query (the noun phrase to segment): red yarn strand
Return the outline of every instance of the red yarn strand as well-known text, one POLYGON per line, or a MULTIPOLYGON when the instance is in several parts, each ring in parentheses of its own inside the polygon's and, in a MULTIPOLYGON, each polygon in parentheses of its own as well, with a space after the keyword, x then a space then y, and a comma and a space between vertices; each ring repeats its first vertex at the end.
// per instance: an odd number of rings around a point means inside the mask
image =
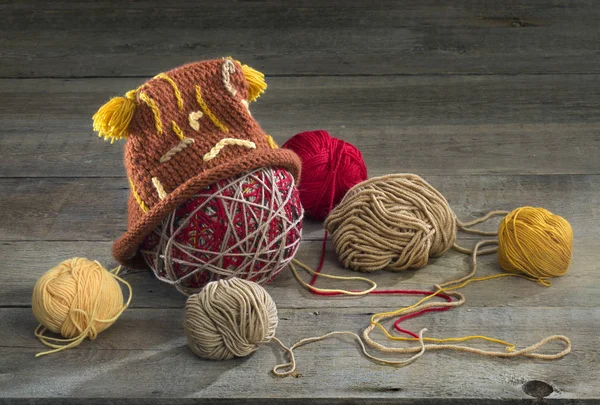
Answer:
MULTIPOLYGON (((331 136, 324 129, 299 133, 286 142, 283 147, 293 150, 300 156, 303 166, 303 178, 299 186, 300 200, 305 209, 305 214, 318 220, 323 220, 342 199, 348 190, 353 186, 367 179, 367 170, 361 152, 351 144, 331 136), (343 176, 338 177, 339 172, 343 172, 343 176), (337 182, 344 180, 342 185, 337 182)), ((394 325, 395 329, 399 332, 418 339, 416 334, 399 326, 403 321, 430 312, 443 312, 451 307, 432 307, 399 318, 394 325)), ((431 291, 417 290, 395 290, 376 290, 369 293, 376 295, 430 295, 431 291)), ((325 229, 319 263, 309 285, 314 287, 323 267, 324 263, 327 243, 328 231, 325 229)), ((344 294, 340 292, 322 292, 314 288, 310 288, 312 294, 323 296, 336 296, 344 294)), ((445 294, 437 294, 451 303, 451 297, 445 294)))

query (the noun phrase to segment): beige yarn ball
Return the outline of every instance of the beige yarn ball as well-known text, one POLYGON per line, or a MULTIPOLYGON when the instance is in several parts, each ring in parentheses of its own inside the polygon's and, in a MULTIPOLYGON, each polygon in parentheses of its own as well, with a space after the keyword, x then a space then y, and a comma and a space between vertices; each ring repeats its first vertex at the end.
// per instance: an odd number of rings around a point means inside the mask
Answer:
POLYGON ((253 282, 237 278, 209 282, 201 292, 190 296, 187 301, 185 311, 184 329, 188 344, 192 351, 201 358, 216 360, 224 360, 236 357, 245 357, 258 349, 259 344, 269 342, 274 336, 278 322, 277 309, 275 304, 271 297, 264 288, 253 282))
POLYGON ((452 247, 456 238, 456 217, 443 195, 419 176, 412 174, 393 174, 365 180, 351 188, 341 202, 330 214, 324 224, 330 233, 340 262, 346 267, 358 271, 371 272, 383 269, 398 271, 410 268, 421 268, 427 264, 429 257, 441 256, 452 247))

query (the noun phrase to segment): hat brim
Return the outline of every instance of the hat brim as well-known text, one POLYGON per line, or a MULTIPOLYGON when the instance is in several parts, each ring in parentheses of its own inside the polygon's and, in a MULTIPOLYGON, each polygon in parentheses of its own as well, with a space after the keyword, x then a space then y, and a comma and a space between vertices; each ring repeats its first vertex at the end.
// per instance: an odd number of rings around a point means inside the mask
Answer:
POLYGON ((139 252, 139 248, 145 239, 169 214, 183 203, 207 186, 220 180, 230 178, 261 167, 281 167, 287 169, 293 176, 297 184, 300 178, 301 164, 300 158, 291 150, 278 148, 269 150, 258 150, 247 153, 242 157, 201 173, 185 182, 149 210, 113 244, 113 255, 118 262, 125 266, 133 268, 143 268, 147 267, 142 256, 139 252))

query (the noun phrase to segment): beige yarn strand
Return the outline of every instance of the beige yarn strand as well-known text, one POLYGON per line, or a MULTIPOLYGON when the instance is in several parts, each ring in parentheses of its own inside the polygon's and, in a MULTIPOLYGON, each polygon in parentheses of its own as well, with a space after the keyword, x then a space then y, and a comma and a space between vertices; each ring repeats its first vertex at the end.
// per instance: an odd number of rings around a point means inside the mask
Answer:
MULTIPOLYGON (((387 365, 396 366, 406 366, 412 363, 424 354, 427 347, 424 343, 423 333, 428 330, 424 327, 419 333, 418 343, 421 345, 409 348, 389 348, 375 343, 368 334, 363 333, 363 339, 354 332, 346 331, 333 331, 322 336, 306 338, 302 339, 289 348, 284 345, 277 339, 277 343, 288 352, 290 358, 289 362, 275 366, 272 371, 276 376, 283 377, 294 374, 296 367, 296 363, 293 351, 302 346, 315 342, 324 340, 334 336, 346 335, 351 336, 357 340, 365 357, 375 362, 387 365), (411 358, 404 360, 396 360, 384 359, 370 354, 365 346, 365 342, 369 345, 384 353, 395 354, 415 353, 411 358), (279 371, 286 368, 289 369, 285 371, 279 371)), ((464 296, 460 293, 456 292, 450 292, 447 294, 457 298, 457 300, 452 302, 432 302, 426 303, 414 308, 410 308, 403 314, 410 314, 427 308, 436 307, 452 307, 462 305, 465 300, 464 296)))
POLYGON ((473 249, 465 249, 465 252, 460 253, 471 254, 471 269, 469 273, 465 276, 454 280, 448 281, 438 285, 434 285, 436 289, 440 289, 445 287, 450 286, 456 285, 465 281, 472 278, 476 274, 477 268, 477 258, 478 256, 491 254, 497 251, 498 240, 484 240, 477 242, 473 249), (482 246, 487 246, 489 245, 495 245, 494 248, 479 250, 482 246))
MULTIPOLYGON (((495 210, 489 212, 483 216, 467 222, 462 222, 457 217, 457 226, 460 231, 467 233, 483 236, 497 236, 499 232, 495 231, 484 231, 476 229, 471 229, 474 225, 480 224, 486 221, 490 218, 494 216, 505 216, 509 214, 509 211, 501 210, 495 210)), ((453 249, 461 253, 469 255, 473 253, 472 249, 465 248, 459 245, 455 242, 453 245, 453 249)), ((494 253, 497 251, 497 247, 491 249, 481 250, 478 255, 484 255, 494 253)))
POLYGON ((302 286, 309 290, 314 290, 319 292, 332 293, 339 293, 351 296, 363 296, 368 294, 377 288, 377 284, 372 280, 365 277, 349 276, 338 276, 322 273, 318 273, 305 264, 293 258, 289 265, 293 275, 302 286), (360 291, 354 291, 339 289, 325 289, 312 286, 303 280, 299 275, 295 265, 297 265, 301 268, 309 273, 309 274, 330 279, 349 281, 355 280, 365 282, 372 286, 368 288, 360 291))
MULTIPOLYGON (((477 257, 495 252, 498 248, 481 249, 482 246, 497 245, 498 240, 482 240, 477 243, 472 250, 464 249, 466 253, 471 255, 471 270, 469 274, 456 280, 446 282, 440 285, 435 285, 436 292, 432 292, 431 298, 442 291, 459 299, 452 302, 429 302, 406 308, 381 316, 375 316, 370 325, 363 330, 362 337, 359 341, 362 347, 363 342, 369 346, 383 353, 406 354, 413 354, 423 355, 423 350, 452 350, 460 352, 466 352, 490 357, 509 358, 521 356, 538 359, 549 360, 559 359, 571 352, 571 342, 568 337, 561 335, 552 335, 518 351, 508 346, 506 351, 485 350, 457 344, 424 344, 422 334, 420 334, 419 341, 423 347, 394 347, 386 346, 373 340, 371 334, 377 325, 374 321, 378 323, 393 317, 410 314, 425 309, 435 307, 457 307, 463 305, 466 301, 464 295, 450 289, 459 288, 472 281, 480 281, 472 278, 477 272, 477 257), (551 354, 540 353, 534 352, 553 340, 564 343, 564 348, 559 352, 551 354)), ((303 345, 324 339, 339 334, 349 334, 360 338, 351 332, 339 332, 335 331, 319 337, 302 339, 289 349, 282 345, 290 354, 290 362, 276 366, 273 370, 274 374, 281 376, 290 375, 295 371, 295 359, 293 359, 293 350, 303 345), (291 367, 288 371, 281 372, 280 370, 287 367, 291 367)), ((363 277, 350 277, 336 276, 318 273, 298 261, 294 262, 311 274, 318 274, 327 278, 345 280, 349 279, 363 281, 371 284, 371 288, 358 292, 336 289, 318 289, 319 291, 334 292, 339 292, 349 295, 364 295, 376 288, 376 284, 371 280, 363 277)), ((468 223, 460 223, 459 229, 472 226, 485 221, 495 215, 504 215, 503 211, 493 211, 482 217, 468 223)), ((300 278, 295 267, 290 263, 290 267, 295 278, 307 289, 316 288, 311 286, 300 278)), ((533 279, 524 275, 512 274, 500 274, 493 277, 515 276, 528 279, 533 279)), ((481 339, 500 342, 483 336, 471 336, 470 339, 481 339)), ((363 347, 363 353, 367 358, 377 361, 375 357, 370 355, 363 347)), ((471 230, 485 235, 492 234, 483 231, 471 230)), ((453 340, 460 341, 464 338, 451 338, 442 340, 453 340)), ((407 361, 413 362, 417 358, 412 358, 407 361)))
MULTIPOLYGON (((521 356, 538 359, 551 360, 559 359, 571 352, 571 342, 568 337, 561 335, 551 335, 525 348, 515 351, 512 347, 508 347, 506 352, 485 350, 456 344, 425 344, 425 350, 451 350, 476 354, 490 357, 509 358, 521 356), (560 341, 564 343, 564 348, 559 352, 553 354, 535 353, 534 351, 552 341, 560 341)), ((431 302, 404 308, 396 311, 374 315, 369 326, 363 332, 363 339, 370 346, 380 351, 407 354, 416 352, 414 347, 403 348, 386 346, 374 341, 369 334, 376 328, 377 324, 388 319, 416 312, 433 306, 440 307, 448 306, 457 307, 463 305, 466 301, 461 293, 460 299, 451 303, 443 303, 431 302)), ((435 286, 436 291, 432 295, 421 300, 422 302, 442 292, 451 295, 460 294, 450 289, 460 288, 473 281, 482 281, 489 278, 477 279, 472 278, 477 269, 477 255, 482 253, 478 251, 480 247, 498 242, 494 240, 485 240, 477 243, 472 252, 471 270, 470 274, 462 278, 435 286)), ((525 275, 506 273, 488 277, 493 278, 512 276, 538 281, 525 275)), ((501 341, 480 336, 469 336, 469 340, 477 338, 492 341, 500 342, 501 341)), ((451 338, 443 340, 462 340, 465 338, 451 338)))
MULTIPOLYGON (((438 191, 417 175, 405 174, 392 174, 371 179, 354 186, 327 218, 325 225, 330 233, 340 261, 345 267, 358 271, 369 272, 385 269, 394 271, 423 267, 428 263, 429 257, 440 256, 450 248, 471 256, 471 271, 464 277, 435 286, 436 291, 411 306, 394 311, 374 315, 369 326, 363 330, 361 342, 383 353, 408 354, 422 354, 424 350, 451 350, 493 357, 508 358, 522 356, 539 359, 552 360, 562 358, 571 351, 571 342, 566 336, 552 335, 520 350, 514 350, 513 344, 484 336, 471 336, 439 339, 418 337, 422 347, 390 347, 377 342, 371 336, 372 331, 378 326, 392 340, 411 341, 411 338, 393 336, 379 323, 388 319, 417 312, 432 307, 458 307, 465 303, 464 295, 450 290, 463 287, 471 282, 510 276, 516 276, 540 282, 545 285, 544 281, 522 275, 505 273, 477 279, 473 278, 477 270, 477 256, 497 252, 497 239, 478 241, 472 250, 456 244, 457 231, 483 236, 497 236, 497 232, 480 230, 473 227, 486 221, 492 217, 508 215, 508 211, 496 210, 474 220, 463 222, 458 219, 446 200, 438 191), (461 342, 474 339, 479 339, 508 346, 506 351, 485 350, 447 342, 461 342), (547 354, 535 352, 551 341, 561 341, 565 347, 558 353, 547 354), (424 302, 443 292, 460 298, 456 302, 424 302), (425 345, 424 340, 438 343, 425 345)), ((290 264, 293 275, 304 288, 326 292, 337 292, 349 295, 365 295, 376 288, 376 284, 367 278, 334 276, 316 272, 297 260, 290 264), (371 288, 358 292, 336 289, 321 289, 310 285, 299 277, 294 263, 310 273, 333 279, 362 281, 371 284, 371 288)), ((332 332, 321 337, 303 339, 291 347, 290 352, 300 346, 338 334, 352 334, 352 332, 332 332)), ((289 375, 292 371, 280 372, 282 368, 291 367, 292 362, 277 366, 273 371, 276 375, 289 375)))
POLYGON ((296 369, 296 363, 293 351, 297 348, 311 343, 324 340, 336 336, 346 335, 351 336, 356 339, 360 346, 363 354, 366 358, 378 363, 394 366, 406 366, 412 363, 424 354, 425 350, 425 346, 423 340, 423 333, 428 330, 425 328, 419 332, 419 340, 420 346, 415 348, 417 353, 405 360, 393 360, 380 358, 369 354, 363 340, 356 333, 348 331, 334 331, 321 336, 315 337, 305 338, 299 341, 289 348, 287 348, 280 340, 275 338, 277 343, 285 350, 289 353, 290 361, 287 363, 276 365, 272 370, 273 374, 279 377, 285 377, 294 374, 296 369), (279 370, 288 368, 287 372, 279 370))

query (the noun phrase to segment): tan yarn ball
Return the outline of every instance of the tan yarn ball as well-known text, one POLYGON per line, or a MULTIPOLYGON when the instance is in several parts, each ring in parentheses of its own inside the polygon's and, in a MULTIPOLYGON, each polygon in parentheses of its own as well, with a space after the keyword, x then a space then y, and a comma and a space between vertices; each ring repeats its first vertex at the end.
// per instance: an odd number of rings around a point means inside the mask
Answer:
POLYGON ((341 202, 330 214, 325 223, 326 228, 330 232, 339 260, 345 267, 362 272, 371 272, 383 269, 397 271, 413 268, 421 268, 427 264, 429 257, 440 256, 451 248, 456 238, 456 218, 447 201, 439 192, 419 176, 412 174, 393 174, 370 179, 360 183, 351 188, 341 202))
POLYGON ((237 278, 232 278, 208 283, 201 292, 190 296, 187 301, 185 311, 184 330, 188 340, 188 345, 195 354, 202 358, 217 360, 224 360, 236 357, 245 357, 258 349, 259 344, 269 342, 274 336, 278 322, 277 309, 275 304, 271 297, 264 288, 253 282, 237 278))
POLYGON ((46 272, 37 282, 34 288, 32 298, 32 310, 39 323, 52 332, 59 334, 66 338, 75 338, 85 332, 88 339, 94 340, 98 334, 112 325, 116 321, 114 317, 122 312, 124 308, 122 290, 115 277, 97 262, 82 258, 73 258, 64 261, 54 268, 46 272))
POLYGON ((499 241, 498 258, 500 266, 506 271, 516 273, 521 272, 531 276, 540 278, 562 276, 568 272, 572 255, 573 233, 572 227, 567 220, 543 208, 527 207, 521 207, 513 211, 504 218, 499 225, 498 234, 499 241))

